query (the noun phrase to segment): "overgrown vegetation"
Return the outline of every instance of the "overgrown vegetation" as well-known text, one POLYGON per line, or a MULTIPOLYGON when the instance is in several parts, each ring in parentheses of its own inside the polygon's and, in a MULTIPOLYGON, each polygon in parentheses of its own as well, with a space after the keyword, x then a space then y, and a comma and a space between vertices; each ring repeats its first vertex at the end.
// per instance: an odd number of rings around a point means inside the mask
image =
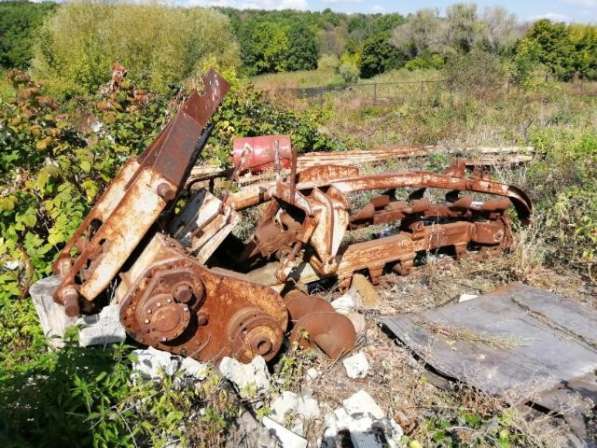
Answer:
POLYGON ((35 75, 44 80, 59 93, 74 94, 90 94, 109 79, 111 65, 116 62, 128 67, 132 79, 140 87, 163 93, 174 83, 182 81, 208 64, 223 68, 235 67, 238 62, 238 46, 231 32, 228 20, 224 15, 211 9, 197 8, 172 8, 157 4, 119 4, 97 1, 73 1, 61 6, 43 27, 35 49, 33 68, 35 75))
POLYGON ((239 10, 228 8, 170 8, 155 4, 137 5, 78 0, 58 7, 50 3, 39 5, 23 2, 8 2, 1 5, 3 34, 0 41, 0 65, 7 67, 23 67, 29 65, 31 40, 44 17, 49 13, 53 17, 42 29, 43 36, 36 49, 34 66, 41 76, 56 83, 58 88, 76 93, 91 92, 106 79, 104 74, 112 62, 117 61, 129 67, 138 79, 156 90, 164 91, 168 84, 185 78, 206 60, 215 61, 221 66, 230 66, 242 61, 243 70, 249 75, 315 69, 322 57, 335 57, 341 62, 334 67, 345 81, 353 82, 356 75, 366 78, 403 66, 409 69, 440 68, 456 56, 479 50, 512 62, 521 81, 542 68, 557 79, 566 80, 576 77, 595 79, 597 75, 597 31, 594 25, 554 23, 546 19, 530 24, 521 22, 502 8, 489 8, 479 11, 475 4, 455 4, 448 7, 444 17, 435 9, 425 9, 406 16, 398 14, 342 14, 327 9, 321 12, 239 10))
POLYGON ((38 3, 32 3, 20 1, 4 1, 0 3, 0 68, 28 68, 32 55, 32 48, 35 36, 38 29, 42 24, 47 15, 51 13, 55 10, 55 4, 50 2, 38 3))
MULTIPOLYGON (((539 275, 568 275, 576 281, 594 282, 597 215, 595 85, 559 82, 576 78, 595 79, 595 27, 537 22, 525 31, 501 9, 479 15, 473 7, 455 6, 445 18, 429 10, 412 16, 337 14, 329 10, 310 13, 190 9, 80 2, 57 6, 12 2, 0 4, 0 58, 5 67, 28 66, 34 37, 33 79, 21 71, 8 71, 0 84, 0 403, 0 443, 4 446, 164 446, 172 442, 195 446, 221 445, 237 417, 240 405, 215 374, 195 388, 167 378, 161 385, 131 380, 131 346, 79 350, 73 340, 61 352, 49 351, 27 292, 30 283, 48 274, 55 255, 83 218, 96 197, 127 158, 142 151, 172 114, 173 100, 209 66, 220 67, 233 86, 215 120, 216 129, 203 156, 227 165, 232 136, 289 133, 298 151, 329 150, 396 144, 533 145, 538 153, 529 168, 496 173, 529 191, 535 204, 533 227, 519 233, 517 250, 476 276, 499 276, 504 281, 528 281, 539 275), (379 91, 376 104, 357 85, 347 93, 330 94, 307 106, 285 96, 282 103, 271 102, 236 71, 241 60, 247 73, 319 68, 282 76, 294 86, 339 84, 371 76, 373 81, 415 81, 443 78, 443 83, 394 85, 379 91), (102 88, 115 61, 129 68, 128 80, 114 94, 102 88), (20 10, 24 21, 9 21, 20 10), (51 17, 42 27, 40 16, 51 17)), ((410 440, 445 446, 461 445, 528 446, 528 441, 508 411, 475 407, 465 399, 450 402, 451 409, 425 411, 410 440), (455 435, 453 427, 465 427, 476 435, 472 442, 455 435)), ((305 368, 315 360, 284 356, 274 370, 284 387, 300 390, 305 368)), ((276 81, 273 75, 262 75, 258 84, 272 86, 276 81)), ((448 160, 440 156, 426 168, 440 169, 448 160)))

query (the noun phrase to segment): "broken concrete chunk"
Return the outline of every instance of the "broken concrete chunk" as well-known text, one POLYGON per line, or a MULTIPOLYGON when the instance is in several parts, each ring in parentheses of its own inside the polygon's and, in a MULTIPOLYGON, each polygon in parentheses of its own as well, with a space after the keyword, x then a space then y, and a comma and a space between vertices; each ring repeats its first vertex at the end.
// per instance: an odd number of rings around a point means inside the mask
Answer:
POLYGON ((80 317, 77 322, 81 328, 79 334, 79 345, 85 347, 95 345, 105 345, 113 343, 119 343, 125 341, 126 337, 126 333, 124 328, 120 321, 120 306, 117 304, 112 304, 103 308, 99 314, 80 317))
POLYGON ((222 375, 236 385, 242 396, 249 397, 255 394, 260 394, 266 392, 270 387, 270 376, 264 359, 260 356, 256 356, 249 364, 243 364, 235 359, 227 357, 223 358, 219 365, 219 369, 222 375))
POLYGON ((175 374, 179 366, 179 358, 167 352, 156 349, 150 346, 148 349, 140 350, 134 350, 133 353, 136 357, 136 359, 133 363, 132 367, 134 372, 136 372, 146 379, 158 379, 164 374, 168 376, 171 376, 175 374))
POLYGON ((272 411, 271 418, 279 423, 284 424, 286 416, 290 413, 294 413, 299 417, 305 419, 312 419, 320 417, 320 411, 318 401, 309 395, 299 395, 290 391, 283 391, 281 395, 271 402, 271 407, 272 411))
POLYGON ((314 380, 318 378, 319 376, 319 371, 316 369, 312 367, 308 369, 307 370, 305 375, 308 380, 314 380))
POLYGON ((377 419, 383 418, 385 414, 370 395, 365 390, 361 390, 343 401, 343 405, 349 415, 353 416, 364 415, 369 415, 377 419))
POLYGON ((283 425, 285 416, 291 411, 295 411, 298 406, 298 394, 288 391, 283 391, 282 394, 272 401, 270 407, 272 411, 271 418, 283 425))
POLYGON ((60 278, 57 276, 51 276, 38 281, 31 286, 29 291, 43 331, 50 346, 56 348, 60 348, 64 346, 63 339, 67 328, 75 325, 77 319, 74 317, 69 317, 65 314, 63 306, 53 301, 53 294, 60 283, 60 278))
POLYGON ((369 394, 362 390, 342 402, 344 406, 325 416, 325 430, 321 446, 325 448, 332 448, 338 446, 338 441, 348 432, 350 436, 350 442, 354 448, 381 448, 385 447, 396 448, 400 447, 400 440, 403 434, 402 428, 394 420, 387 417, 369 394))
POLYGON ((459 303, 464 302, 475 299, 480 296, 473 294, 461 294, 458 301, 459 303))
POLYGON ((283 448, 307 448, 307 440, 291 431, 287 429, 283 426, 272 419, 268 417, 263 417, 262 422, 265 427, 269 429, 271 433, 273 433, 280 443, 283 448))
POLYGON ((345 315, 349 313, 359 306, 359 298, 354 290, 350 289, 343 295, 339 297, 331 302, 332 307, 339 313, 345 315))
POLYGON ((209 370, 208 364, 200 362, 190 357, 185 357, 182 361, 180 365, 180 370, 183 376, 193 377, 199 380, 203 380, 207 377, 209 370))
POLYGON ((366 322, 365 317, 361 314, 357 312, 351 312, 346 315, 351 321, 355 329, 357 340, 366 333, 366 322))
POLYGON ((346 372, 349 378, 357 379, 358 378, 363 378, 367 376, 369 368, 369 364, 367 358, 363 352, 359 352, 359 353, 344 359, 343 362, 346 372))
POLYGON ((375 288, 371 283, 364 275, 358 273, 354 274, 352 278, 351 289, 355 289, 358 293, 360 297, 362 306, 366 308, 376 307, 381 303, 380 298, 375 288))

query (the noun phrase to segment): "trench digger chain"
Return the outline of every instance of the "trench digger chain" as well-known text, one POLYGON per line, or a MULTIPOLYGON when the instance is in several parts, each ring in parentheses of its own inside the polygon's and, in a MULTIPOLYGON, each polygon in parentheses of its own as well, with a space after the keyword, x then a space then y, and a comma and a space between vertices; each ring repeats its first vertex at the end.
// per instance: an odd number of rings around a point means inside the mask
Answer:
MULTIPOLYGON (((290 283, 300 281, 303 267, 310 266, 313 279, 336 278, 342 287, 349 286, 353 272, 367 271, 374 283, 388 266, 403 275, 411 271, 418 253, 441 248, 452 248, 458 257, 471 247, 508 248, 512 243, 512 229, 508 209, 513 205, 522 224, 530 221, 531 203, 522 190, 491 180, 486 173, 465 174, 466 164, 458 162, 443 173, 420 171, 361 176, 357 167, 325 164, 297 171, 297 158, 286 136, 260 137, 262 149, 259 167, 290 168, 290 173, 277 175, 275 180, 217 197, 205 188, 193 189, 187 183, 192 166, 206 144, 213 126, 209 123, 229 88, 227 82, 212 70, 203 77, 204 91, 190 93, 174 116, 143 154, 126 162, 59 255, 52 268, 61 281, 53 296, 69 316, 94 313, 108 302, 120 306, 120 318, 129 336, 138 342, 203 361, 216 361, 228 355, 246 363, 259 354, 269 361, 280 351, 288 326, 292 324, 291 342, 301 347, 316 346, 335 359, 352 349, 357 337, 350 319, 335 312, 326 301, 294 290, 284 298, 277 291, 287 289, 290 283), (240 223, 242 209, 265 204, 252 236, 237 251, 228 250, 232 230, 240 223), (347 237, 351 232, 379 224, 393 229, 387 236, 350 243, 347 237), (381 191, 362 207, 352 207, 351 196, 356 192, 381 191), (445 191, 445 200, 437 203, 426 197, 426 190, 445 191), (264 280, 257 275, 261 268, 273 263, 276 271, 264 280), (399 200, 397 190, 413 190, 405 200, 399 200), (175 211, 181 197, 187 201, 180 214, 175 211), (480 200, 473 193, 494 196, 480 200)), ((251 164, 251 144, 235 143, 236 158, 243 166, 232 173, 234 179, 251 164)))

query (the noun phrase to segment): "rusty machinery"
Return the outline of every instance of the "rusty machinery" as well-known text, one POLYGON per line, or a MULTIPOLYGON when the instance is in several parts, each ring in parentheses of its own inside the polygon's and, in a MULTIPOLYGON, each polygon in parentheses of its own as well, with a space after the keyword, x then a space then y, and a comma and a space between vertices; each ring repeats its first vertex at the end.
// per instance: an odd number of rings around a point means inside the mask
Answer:
POLYGON ((192 166, 205 144, 211 131, 210 118, 217 109, 228 89, 226 81, 213 71, 204 76, 204 93, 193 92, 183 103, 174 117, 142 155, 128 161, 97 202, 61 253, 53 267, 61 282, 54 295, 55 301, 64 305, 65 312, 71 316, 94 311, 96 301, 109 294, 121 307, 121 320, 130 336, 141 343, 202 360, 216 360, 224 356, 233 356, 246 362, 258 354, 269 360, 279 351, 287 325, 287 311, 281 297, 272 289, 247 281, 233 273, 210 270, 201 262, 209 256, 210 241, 197 241, 193 226, 223 223, 224 231, 227 222, 234 223, 234 215, 211 216, 210 222, 201 222, 212 210, 209 204, 217 204, 205 197, 190 201, 191 208, 201 203, 200 211, 194 222, 186 226, 180 222, 188 217, 188 210, 171 223, 177 226, 174 233, 161 232, 169 218, 192 166), (189 249, 183 245, 190 240, 189 249))
POLYGON ((487 170, 476 169, 467 175, 465 162, 459 160, 442 173, 415 171, 360 176, 356 167, 326 165, 310 167, 298 173, 292 172, 286 177, 229 195, 226 202, 236 210, 267 203, 245 252, 246 261, 276 258, 279 262, 275 275, 278 282, 283 283, 289 278, 297 278, 293 271, 302 270, 307 263, 317 278, 334 277, 338 279, 342 288, 348 286, 353 273, 357 271, 367 271, 374 284, 384 270, 389 267, 401 274, 409 274, 419 253, 442 248, 451 249, 458 258, 471 247, 508 249, 512 243, 511 222, 507 212, 513 206, 521 223, 528 224, 533 206, 526 194, 518 188, 491 180, 487 170), (349 243, 351 230, 373 225, 383 225, 391 229, 388 236, 349 243), (382 193, 373 196, 365 206, 356 208, 351 205, 351 194, 377 191, 382 193), (443 192, 441 202, 433 201, 427 191, 443 192), (410 194, 400 201, 396 190, 410 190, 410 194))
POLYGON ((453 247, 457 256, 472 246, 508 248, 512 241, 510 220, 506 212, 513 204, 522 223, 529 220, 532 205, 524 193, 516 188, 493 181, 483 172, 466 176, 464 163, 456 164, 444 173, 420 172, 388 173, 362 177, 354 166, 316 165, 297 172, 297 159, 284 135, 235 142, 235 157, 244 169, 254 167, 291 168, 289 173, 218 198, 206 188, 191 189, 187 181, 191 169, 211 133, 209 121, 229 88, 226 82, 213 70, 204 77, 204 92, 193 92, 181 105, 177 113, 143 154, 128 161, 99 199, 52 266, 61 281, 53 297, 70 316, 95 312, 109 300, 120 305, 120 318, 129 335, 138 342, 204 361, 230 356, 246 362, 259 354, 269 361, 279 352, 290 319, 294 324, 290 340, 302 347, 316 345, 333 358, 351 350, 357 336, 349 319, 336 313, 324 300, 293 291, 284 298, 276 291, 298 278, 305 265, 310 267, 313 279, 334 277, 346 288, 353 272, 367 270, 375 283, 386 266, 404 275, 409 272, 418 253, 437 248, 453 247), (224 257, 233 230, 241 220, 240 210, 265 204, 252 237, 238 250, 224 257), (381 223, 395 229, 390 236, 349 243, 347 236, 355 229, 381 223), (362 208, 351 207, 350 194, 365 191, 382 191, 362 208), (445 200, 437 204, 424 195, 425 189, 445 190, 445 200), (266 279, 258 276, 266 262, 276 267, 266 279), (398 200, 397 189, 413 189, 406 200, 398 200), (259 157, 252 161, 251 144, 260 145, 259 157), (183 195, 187 203, 178 215, 175 206, 183 195), (494 196, 480 201, 470 193, 494 196))

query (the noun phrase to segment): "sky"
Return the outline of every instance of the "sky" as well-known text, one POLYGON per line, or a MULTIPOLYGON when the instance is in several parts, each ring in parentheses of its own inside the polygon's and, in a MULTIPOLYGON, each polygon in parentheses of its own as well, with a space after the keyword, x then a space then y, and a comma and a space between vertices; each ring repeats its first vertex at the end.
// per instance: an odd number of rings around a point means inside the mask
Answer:
MULTIPOLYGON (((187 6, 225 6, 243 9, 247 8, 260 9, 274 9, 321 10, 328 8, 340 12, 360 12, 365 13, 396 12, 407 14, 423 8, 436 8, 443 12, 447 6, 458 2, 453 0, 441 0, 437 1, 421 0, 405 0, 401 1, 379 0, 282 0, 278 1, 270 0, 173 0, 177 4, 187 6)), ((530 21, 542 18, 548 18, 555 21, 574 22, 597 23, 597 0, 551 0, 547 1, 535 0, 479 0, 475 1, 481 11, 486 7, 500 6, 515 14, 522 21, 530 21)))

